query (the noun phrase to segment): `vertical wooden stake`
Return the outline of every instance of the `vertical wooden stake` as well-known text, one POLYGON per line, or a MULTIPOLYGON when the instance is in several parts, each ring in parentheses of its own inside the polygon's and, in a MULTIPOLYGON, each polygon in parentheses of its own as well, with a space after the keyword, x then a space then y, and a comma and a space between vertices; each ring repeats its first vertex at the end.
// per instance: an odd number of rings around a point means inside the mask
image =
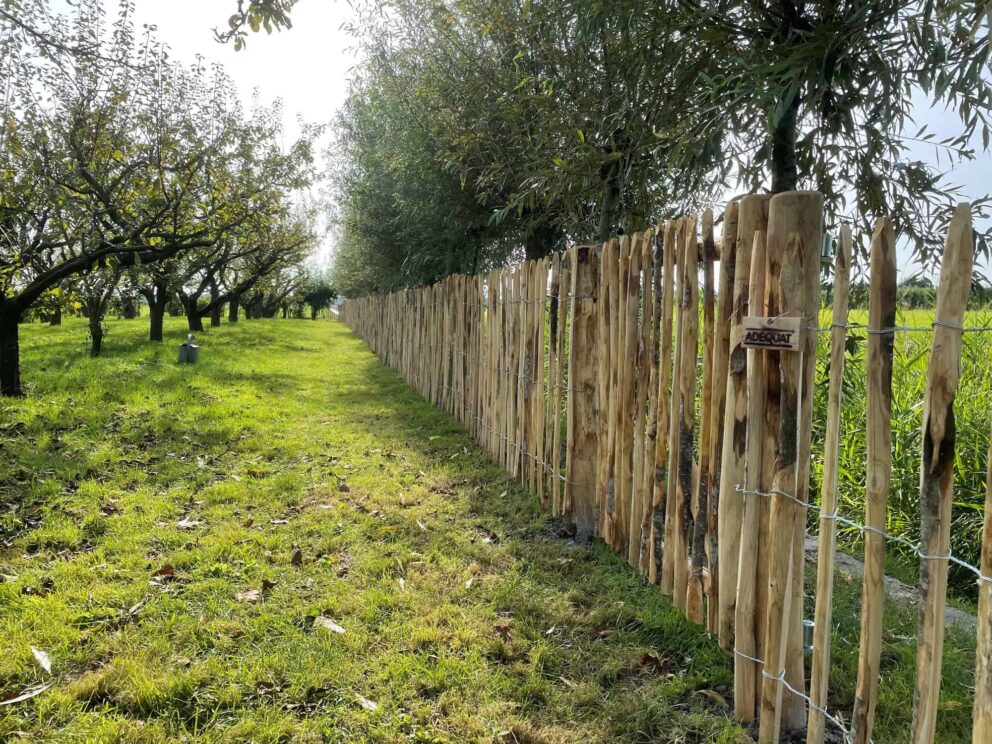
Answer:
POLYGON ((642 526, 646 509, 645 501, 646 487, 644 470, 648 421, 649 384, 651 379, 652 357, 651 347, 654 304, 653 297, 653 255, 651 230, 641 233, 640 248, 641 277, 635 277, 640 289, 641 321, 639 325, 639 337, 636 359, 636 402, 634 414, 633 484, 631 492, 631 504, 628 549, 628 564, 639 570, 643 535, 642 526))
POLYGON ((745 196, 734 211, 737 225, 735 247, 727 384, 721 455, 718 531, 719 567, 719 641, 722 648, 733 649, 741 533, 741 523, 744 507, 744 497, 736 489, 744 483, 746 434, 748 423, 748 354, 742 345, 742 321, 748 314, 751 255, 755 231, 764 228, 767 221, 768 196, 745 196))
MULTIPOLYGON (((746 431, 737 433, 745 439, 740 448, 745 458, 741 472, 741 480, 732 485, 737 499, 743 496, 736 491, 741 486, 745 491, 737 532, 739 555, 735 561, 737 582, 733 590, 737 599, 732 603, 735 611, 733 644, 735 652, 734 667, 735 682, 734 687, 735 717, 744 722, 753 721, 756 715, 756 694, 759 689, 761 666, 751 659, 759 658, 755 624, 756 618, 756 593, 757 571, 754 561, 759 533, 759 523, 762 497, 752 492, 759 488, 763 452, 764 424, 763 412, 767 390, 763 360, 763 352, 749 348, 747 355, 746 413, 741 417, 746 423, 746 431)), ((748 296, 752 298, 764 297, 766 244, 764 231, 756 231, 753 238, 753 247, 748 253, 750 274, 748 296)))
POLYGON ((675 606, 687 611, 686 605, 689 573, 688 545, 693 515, 691 511, 696 464, 694 460, 695 434, 695 404, 699 317, 698 296, 698 269, 699 257, 696 236, 697 221, 693 215, 683 221, 683 286, 680 292, 683 314, 684 332, 679 330, 683 347, 679 375, 681 405, 680 410, 680 431, 678 473, 678 507, 676 513, 674 580, 673 594, 675 606))
POLYGON ((587 246, 571 248, 572 267, 571 327, 569 357, 569 376, 568 451, 566 465, 566 500, 570 503, 577 536, 586 539, 591 538, 596 532, 598 512, 595 492, 597 439, 596 423, 598 418, 596 387, 598 344, 596 329, 596 301, 595 292, 598 286, 598 250, 587 246))
POLYGON ((655 452, 654 485, 650 547, 651 555, 648 575, 650 583, 657 583, 661 580, 663 551, 662 540, 664 536, 668 481, 667 463, 671 414, 669 389, 672 371, 672 357, 675 248, 675 224, 670 222, 665 226, 661 248, 663 264, 660 332, 661 336, 658 389, 658 433, 655 452))
POLYGON ((710 446, 712 437, 711 418, 713 379, 713 355, 715 311, 714 286, 714 270, 715 250, 712 210, 706 209, 702 218, 702 253, 704 284, 703 313, 703 360, 702 397, 700 413, 699 461, 694 489, 697 500, 697 505, 693 528, 690 575, 687 591, 687 613, 690 620, 702 624, 705 618, 703 604, 704 587, 703 574, 709 528, 710 446))
POLYGON ((949 556, 956 432, 953 405, 959 382, 962 345, 962 326, 970 288, 974 247, 970 203, 958 204, 948 230, 938 289, 936 315, 923 412, 923 449, 920 482, 921 526, 921 545, 925 556, 920 563, 920 605, 916 683, 914 699, 913 741, 926 744, 934 741, 941 677, 945 606, 949 563, 944 556, 949 556))
POLYGON ((731 203, 725 211, 720 254, 719 290, 713 335, 712 392, 710 423, 711 438, 709 451, 710 473, 708 488, 707 540, 709 571, 709 594, 707 606, 707 626, 711 633, 718 634, 720 629, 719 620, 720 597, 718 524, 719 520, 719 495, 721 474, 725 411, 729 361, 729 345, 731 317, 733 306, 733 284, 735 280, 737 240, 737 203, 731 203))
POLYGON ((661 278, 663 256, 658 248, 657 229, 651 229, 646 246, 645 267, 649 261, 651 265, 649 348, 648 357, 650 363, 647 435, 644 452, 642 478, 642 511, 639 565, 639 570, 645 577, 649 576, 650 570, 653 512, 655 500, 656 456, 658 436, 658 418, 660 399, 659 383, 661 356, 660 346, 662 305, 661 278))
POLYGON ((894 231, 890 218, 881 218, 872 237, 867 360, 868 387, 867 392, 867 493, 866 514, 865 551, 858 674, 852 721, 852 735, 857 744, 870 742, 878 691, 884 598, 885 537, 887 503, 891 474, 891 390, 894 332, 883 332, 894 326, 896 306, 896 260, 894 231))
MULTIPOLYGON (((799 408, 803 361, 801 352, 781 352, 779 361, 780 383, 780 418, 775 459, 775 472, 772 489, 769 529, 768 601, 763 651, 767 676, 763 677, 760 714, 759 742, 763 744, 778 744, 780 734, 787 640, 789 633, 790 607, 793 595, 792 582, 796 579, 791 558, 795 535, 795 525, 805 512, 796 501, 799 408)), ((783 254, 777 296, 780 303, 779 313, 792 317, 802 317, 804 309, 804 254, 800 233, 791 233, 783 254)))
MULTIPOLYGON (((845 225, 841 230, 837 251, 834 274, 829 386, 820 510, 821 515, 819 535, 812 663, 810 695, 813 705, 825 709, 827 705, 827 692, 829 684, 832 600, 836 543, 836 521, 831 518, 837 511, 837 486, 843 375, 845 363, 852 240, 850 228, 845 225)), ((808 744, 824 744, 825 717, 811 706, 808 725, 808 744)))
POLYGON ((992 582, 990 578, 992 574, 992 431, 990 431, 990 440, 986 481, 986 492, 982 548, 980 569, 982 576, 979 581, 978 625, 976 655, 975 696, 973 719, 973 744, 984 744, 992 739, 992 582))
POLYGON ((672 247, 677 265, 674 289, 674 312, 676 319, 676 328, 674 342, 674 358, 669 407, 669 422, 665 517, 660 587, 664 594, 671 596, 674 590, 674 576, 676 559, 676 532, 681 520, 676 518, 676 511, 682 508, 677 499, 680 443, 681 389, 680 382, 683 351, 683 339, 685 323, 682 298, 685 272, 683 220, 677 220, 674 232, 674 243, 672 247))

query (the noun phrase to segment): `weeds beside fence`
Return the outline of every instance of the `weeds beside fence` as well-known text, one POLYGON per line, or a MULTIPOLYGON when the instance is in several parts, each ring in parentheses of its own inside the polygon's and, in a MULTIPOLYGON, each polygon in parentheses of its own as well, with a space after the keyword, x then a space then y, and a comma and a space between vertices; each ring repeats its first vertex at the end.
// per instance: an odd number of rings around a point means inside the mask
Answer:
MULTIPOLYGON (((979 581, 978 639, 972 741, 992 742, 992 640, 989 577, 992 572, 992 487, 986 474, 983 505, 974 443, 987 436, 987 410, 968 402, 968 464, 955 449, 955 395, 960 386, 963 338, 989 327, 964 325, 973 250, 969 208, 959 205, 949 231, 932 325, 897 325, 894 230, 883 219, 872 237, 869 318, 849 321, 847 308, 852 235, 844 228, 837 242, 830 322, 823 321, 819 305, 823 234, 821 197, 808 191, 769 196, 749 196, 726 207, 718 244, 710 211, 598 247, 574 246, 563 254, 478 276, 452 276, 433 286, 346 301, 340 317, 427 399, 457 416, 493 457, 584 537, 599 536, 735 655, 734 714, 742 721, 758 720, 760 741, 778 742, 781 731, 807 730, 807 741, 820 742, 828 735, 870 742, 879 692, 886 551, 892 547, 919 558, 920 614, 911 740, 934 742, 939 704, 944 609, 950 567, 979 581), (831 704, 829 680, 834 561, 838 531, 840 540, 864 539, 865 560, 856 692, 849 711, 831 704), (791 351, 757 347, 745 332, 748 319, 792 318, 797 337, 791 351), (820 525, 811 656, 807 665, 804 543, 807 525, 820 525), (916 438, 892 438, 893 411, 915 418, 916 438), (952 535, 952 518, 972 524, 971 545, 952 535), (967 469, 965 498, 954 499, 955 470, 967 469), (921 395, 922 404, 903 414, 899 401, 905 394, 921 395), (896 344, 897 337, 925 334, 931 343, 896 344), (916 479, 910 497, 906 461, 916 461, 916 479), (916 535, 904 516, 913 509, 917 515, 916 535)), ((968 396, 992 396, 988 357, 970 350, 963 371, 980 379, 968 396)))

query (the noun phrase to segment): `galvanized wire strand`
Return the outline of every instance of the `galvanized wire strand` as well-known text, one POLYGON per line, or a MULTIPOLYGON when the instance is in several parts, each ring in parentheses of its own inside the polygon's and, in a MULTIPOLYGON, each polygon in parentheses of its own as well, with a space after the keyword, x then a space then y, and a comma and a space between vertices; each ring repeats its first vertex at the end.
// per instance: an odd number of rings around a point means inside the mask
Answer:
POLYGON ((762 677, 782 684, 785 689, 795 696, 805 701, 809 707, 824 716, 824 718, 839 728, 846 742, 853 741, 853 734, 846 726, 842 720, 814 702, 809 696, 798 690, 786 681, 784 668, 780 674, 775 675, 768 673, 765 669, 765 660, 750 655, 735 648, 733 652, 736 656, 746 659, 762 666, 762 677))
POLYGON ((816 332, 829 331, 838 328, 850 330, 864 330, 870 335, 886 335, 898 332, 931 333, 935 331, 937 326, 944 327, 966 333, 987 332, 992 331, 992 326, 965 326, 941 320, 935 320, 931 326, 894 326, 882 328, 871 328, 861 323, 833 323, 828 326, 807 326, 807 330, 816 332))
POLYGON ((987 576, 982 573, 981 569, 955 556, 950 552, 946 555, 933 555, 927 554, 921 545, 917 545, 906 539, 877 528, 862 524, 842 516, 836 510, 832 513, 823 513, 821 509, 817 504, 806 502, 792 495, 778 489, 773 489, 766 491, 755 489, 748 489, 738 484, 734 487, 737 493, 755 495, 765 497, 780 496, 799 505, 804 508, 820 511, 820 520, 832 520, 854 529, 861 533, 870 532, 877 534, 887 540, 900 544, 914 552, 921 560, 948 561, 974 574, 977 578, 977 583, 992 582, 992 576, 987 576))

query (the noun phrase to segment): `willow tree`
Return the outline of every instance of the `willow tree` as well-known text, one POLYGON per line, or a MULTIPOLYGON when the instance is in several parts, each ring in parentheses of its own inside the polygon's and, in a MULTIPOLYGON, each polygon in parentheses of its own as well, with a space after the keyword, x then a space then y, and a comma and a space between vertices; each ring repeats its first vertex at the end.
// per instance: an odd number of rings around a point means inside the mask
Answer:
POLYGON ((706 68, 682 64, 676 91, 694 97, 697 111, 711 110, 707 128, 720 133, 726 177, 754 189, 767 188, 773 192, 811 186, 823 192, 832 214, 862 221, 870 235, 870 224, 879 214, 892 214, 901 233, 913 239, 916 258, 926 263, 934 257, 957 190, 940 172, 910 154, 909 144, 921 141, 934 146, 947 168, 989 146, 992 81, 989 66, 990 34, 987 3, 974 0, 774 0, 765 4, 740 0, 668 0, 661 11, 672 30, 708 50, 706 68), (929 104, 956 112, 959 124, 956 134, 940 140, 914 123, 914 115, 929 104))

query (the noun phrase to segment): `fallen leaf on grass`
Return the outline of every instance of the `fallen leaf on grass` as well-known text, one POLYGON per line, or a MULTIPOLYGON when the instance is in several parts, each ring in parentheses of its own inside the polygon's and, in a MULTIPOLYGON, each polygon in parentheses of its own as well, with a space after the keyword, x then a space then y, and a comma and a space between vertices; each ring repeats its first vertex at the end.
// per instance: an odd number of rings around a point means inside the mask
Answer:
POLYGON ((238 593, 236 596, 237 601, 243 603, 256 603, 262 600, 262 591, 255 589, 249 589, 238 593))
POLYGON ((405 579, 403 578, 399 578, 399 584, 401 591, 405 591, 405 579))
POLYGON ((561 682, 571 689, 575 689, 579 686, 576 682, 569 679, 563 676, 560 676, 559 679, 561 682))
POLYGON ((645 668, 658 673, 662 673, 666 671, 670 664, 670 660, 666 658, 664 659, 659 658, 656 653, 649 651, 642 654, 640 661, 641 666, 645 668))
POLYGON ((297 547, 293 551, 291 559, 291 565, 295 567, 301 567, 303 563, 303 557, 301 549, 297 547))
POLYGON ((710 689, 703 689, 696 692, 705 697, 716 707, 722 710, 727 710, 729 707, 727 700, 721 695, 715 691, 710 689))
POLYGON ((469 588, 473 585, 474 581, 474 579, 473 578, 469 578, 465 583, 465 588, 469 588))
POLYGON ((0 706, 13 704, 27 700, 39 695, 51 687, 55 683, 48 683, 38 687, 30 688, 21 694, 11 699, 0 701, 0 706))
POLYGON ((496 624, 493 628, 496 635, 504 640, 509 640, 511 636, 511 621, 507 620, 496 624))
POLYGON ((261 588, 263 593, 268 593, 276 586, 276 582, 271 581, 267 579, 263 579, 261 583, 261 588))
POLYGON ((49 655, 44 651, 33 646, 30 646, 31 651, 36 661, 46 673, 51 673, 51 661, 49 655))
POLYGON ((270 520, 270 524, 278 526, 281 525, 288 525, 289 521, 285 519, 274 519, 270 520))
POLYGON ((347 631, 330 618, 325 616, 317 616, 314 621, 314 628, 323 628, 338 634, 343 634, 347 631))
POLYGON ((173 581, 176 577, 176 573, 174 567, 170 564, 166 564, 151 574, 152 578, 157 578, 163 581, 173 581))
POLYGON ((360 695, 356 695, 356 699, 359 705, 366 710, 371 711, 376 711, 378 707, 377 703, 367 699, 360 695))
POLYGON ((418 526, 422 531, 427 532, 428 528, 425 526, 423 522, 418 519, 416 522, 418 526))
POLYGON ((190 519, 189 517, 185 517, 183 520, 179 521, 176 525, 179 529, 184 530, 191 530, 204 524, 199 520, 190 519))

